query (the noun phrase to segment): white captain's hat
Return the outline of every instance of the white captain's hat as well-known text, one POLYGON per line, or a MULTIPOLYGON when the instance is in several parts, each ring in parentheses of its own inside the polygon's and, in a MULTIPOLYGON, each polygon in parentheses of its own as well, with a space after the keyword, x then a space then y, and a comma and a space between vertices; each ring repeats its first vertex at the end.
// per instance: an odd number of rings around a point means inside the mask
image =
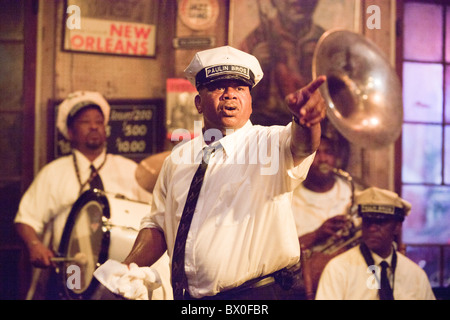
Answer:
POLYGON ((68 121, 72 118, 81 110, 87 107, 97 106, 103 114, 104 118, 104 123, 106 127, 109 120, 110 112, 110 105, 101 94, 97 92, 87 91, 76 91, 76 92, 69 94, 67 98, 58 106, 58 114, 56 122, 56 125, 59 130, 66 139, 69 139, 68 132, 68 121))
POLYGON ((230 79, 236 79, 242 81, 253 88, 263 77, 263 72, 258 60, 255 56, 229 46, 223 46, 198 52, 194 57, 190 64, 184 71, 186 77, 196 88, 219 80, 230 79))
POLYGON ((399 197, 397 193, 387 190, 375 187, 371 187, 355 194, 355 203, 358 207, 358 213, 363 218, 380 219, 378 220, 393 218, 402 222, 405 216, 409 215, 411 208, 411 204, 407 201, 399 197))

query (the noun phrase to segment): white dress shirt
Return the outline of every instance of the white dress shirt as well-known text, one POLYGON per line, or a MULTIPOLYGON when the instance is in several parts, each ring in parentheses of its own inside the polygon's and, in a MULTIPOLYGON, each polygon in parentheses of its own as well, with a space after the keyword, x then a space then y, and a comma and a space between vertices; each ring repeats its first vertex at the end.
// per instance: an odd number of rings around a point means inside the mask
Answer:
MULTIPOLYGON (((22 198, 19 207, 15 222, 29 225, 40 235, 47 231, 52 239, 51 248, 57 252, 67 219, 74 204, 83 192, 90 188, 87 183, 81 191, 72 155, 56 159, 42 168, 22 198)), ((152 194, 140 187, 135 178, 137 163, 120 155, 106 154, 105 150, 92 164, 97 168, 101 167, 99 173, 106 193, 112 196, 121 195, 129 200, 142 202, 136 203, 122 199, 120 203, 112 202, 113 198, 108 198, 112 218, 122 210, 126 209, 131 213, 138 209, 137 218, 150 213, 152 194), (105 159, 106 155, 106 162, 101 166, 105 159)), ((152 267, 159 273, 163 285, 152 292, 152 300, 173 299, 170 281, 169 259, 166 252, 152 267)), ((90 162, 80 151, 74 150, 79 171, 81 184, 85 183, 91 175, 90 162)), ((114 238, 115 233, 111 232, 110 252, 117 254, 122 251, 127 255, 126 246, 130 244, 130 233, 114 238), (119 248, 121 240, 128 241, 119 248)), ((120 216, 116 221, 121 221, 125 218, 120 216)))
MULTIPOLYGON (((15 222, 30 225, 40 236, 44 232, 44 228, 49 227, 53 235, 53 250, 57 250, 70 210, 80 195, 80 184, 77 178, 74 162, 72 155, 68 155, 57 159, 43 167, 21 199, 15 222)), ((137 164, 132 160, 119 155, 107 154, 105 152, 92 162, 97 169, 102 164, 106 156, 106 161, 99 172, 106 192, 123 195, 129 199, 146 202, 151 201, 151 194, 139 186, 134 176, 137 164)), ((90 167, 91 163, 80 151, 74 150, 82 184, 87 181, 91 173, 90 167)), ((89 189, 88 183, 82 191, 89 189)))
MULTIPOLYGON (((271 127, 253 126, 249 120, 244 127, 231 134, 227 135, 219 141, 223 148, 215 152, 210 159, 186 243, 185 268, 188 281, 190 295, 196 298, 214 294, 240 285, 248 280, 265 275, 295 264, 299 259, 300 250, 291 205, 293 189, 304 180, 315 155, 310 155, 297 167, 293 167, 293 160, 290 150, 290 125, 286 127, 271 127)), ((164 232, 169 255, 172 256, 177 231, 192 178, 200 162, 203 137, 199 136, 175 149, 165 161, 153 193, 152 214, 142 220, 141 228, 158 228, 164 232), (179 164, 181 158, 191 160, 179 164)))
MULTIPOLYGON (((379 300, 378 292, 379 288, 377 284, 376 278, 380 279, 380 268, 371 268, 376 271, 376 276, 372 273, 362 255, 358 245, 341 254, 332 259, 326 266, 321 276, 318 287, 316 297, 317 300, 379 300)), ((395 300, 434 300, 435 297, 425 271, 407 257, 397 251, 397 264, 394 275, 390 269, 390 278, 395 300)), ((383 259, 372 252, 374 262, 378 267, 383 259)), ((389 263, 391 270, 391 266, 392 255, 385 260, 389 263)))
POLYGON ((348 214, 351 201, 352 192, 349 183, 340 178, 336 178, 336 182, 333 187, 333 188, 326 192, 315 192, 308 189, 302 184, 297 187, 293 193, 293 202, 292 202, 297 231, 299 237, 316 230, 327 220, 337 215, 348 214))

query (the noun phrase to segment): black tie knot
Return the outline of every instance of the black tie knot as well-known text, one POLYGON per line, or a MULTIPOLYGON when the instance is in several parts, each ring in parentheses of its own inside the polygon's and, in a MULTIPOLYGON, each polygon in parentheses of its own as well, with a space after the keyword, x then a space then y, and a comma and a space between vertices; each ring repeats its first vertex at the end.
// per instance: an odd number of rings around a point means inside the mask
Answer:
POLYGON ((212 156, 212 154, 221 148, 222 148, 222 145, 219 143, 216 143, 212 144, 203 148, 202 151, 202 163, 204 163, 208 164, 211 156, 212 156))
POLYGON ((91 171, 90 182, 90 188, 92 189, 96 188, 94 189, 104 190, 104 187, 102 181, 98 172, 94 165, 91 165, 90 167, 91 171))

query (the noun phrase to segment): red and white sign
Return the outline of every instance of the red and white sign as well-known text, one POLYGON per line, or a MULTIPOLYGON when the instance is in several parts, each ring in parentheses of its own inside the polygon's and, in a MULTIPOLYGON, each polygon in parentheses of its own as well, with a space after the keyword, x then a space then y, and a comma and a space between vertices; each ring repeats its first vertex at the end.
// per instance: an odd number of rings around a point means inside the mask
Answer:
POLYGON ((81 18, 81 28, 71 30, 67 28, 65 34, 64 49, 72 51, 88 52, 110 54, 137 56, 155 56, 156 25, 126 22, 104 20, 89 18, 81 18))

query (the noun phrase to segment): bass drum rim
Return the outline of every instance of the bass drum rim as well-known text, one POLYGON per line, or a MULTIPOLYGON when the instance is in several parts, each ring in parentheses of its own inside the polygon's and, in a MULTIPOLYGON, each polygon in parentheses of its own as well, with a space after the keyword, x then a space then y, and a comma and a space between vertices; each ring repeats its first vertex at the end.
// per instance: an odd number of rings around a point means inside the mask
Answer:
MULTIPOLYGON (((59 248, 59 256, 66 257, 68 253, 68 247, 71 239, 71 235, 77 218, 80 212, 84 207, 87 204, 94 201, 99 203, 103 210, 103 217, 110 220, 111 214, 109 202, 106 196, 100 191, 96 189, 91 189, 84 192, 77 200, 74 204, 71 210, 65 225, 59 248)), ((77 293, 68 288, 67 281, 68 276, 66 270, 67 264, 64 264, 64 268, 61 268, 60 273, 60 280, 62 280, 62 294, 67 298, 77 300, 84 300, 88 299, 93 295, 100 284, 97 279, 93 276, 91 282, 83 292, 77 293)), ((108 252, 110 244, 110 231, 102 227, 102 234, 101 247, 98 258, 97 267, 107 261, 108 257, 108 252)))

